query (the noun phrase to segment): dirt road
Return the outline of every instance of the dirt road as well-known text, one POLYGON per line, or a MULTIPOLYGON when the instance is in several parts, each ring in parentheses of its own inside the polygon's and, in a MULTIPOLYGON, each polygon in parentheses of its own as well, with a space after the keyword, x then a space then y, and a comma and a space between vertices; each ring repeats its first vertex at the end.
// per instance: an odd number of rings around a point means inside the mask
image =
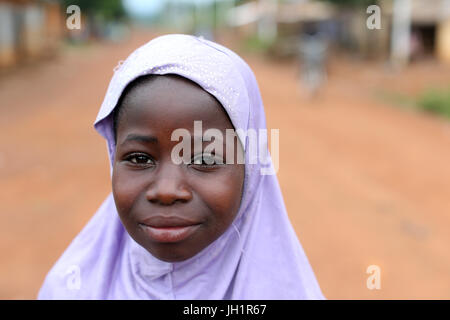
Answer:
MULTIPOLYGON (((249 54, 246 59, 256 74, 265 104, 269 128, 280 128, 280 170, 278 175, 290 217, 314 269, 324 293, 329 298, 450 298, 450 127, 450 121, 385 105, 373 96, 379 87, 412 94, 433 83, 440 84, 450 82, 450 70, 431 63, 415 66, 401 73, 389 74, 379 65, 352 61, 332 63, 329 83, 317 99, 308 99, 299 93, 295 65, 289 62, 277 63, 249 54), (367 268, 375 264, 381 269, 381 290, 370 290, 366 288, 367 268)), ((102 101, 114 67, 139 45, 150 39, 149 35, 137 34, 124 44, 101 44, 65 50, 58 60, 21 68, 13 74, 0 78, 0 188, 2 199, 0 206, 0 248, 2 255, 0 266, 0 298, 35 298, 45 275, 70 242, 86 223, 110 191, 109 170, 105 144, 91 127, 102 101)))

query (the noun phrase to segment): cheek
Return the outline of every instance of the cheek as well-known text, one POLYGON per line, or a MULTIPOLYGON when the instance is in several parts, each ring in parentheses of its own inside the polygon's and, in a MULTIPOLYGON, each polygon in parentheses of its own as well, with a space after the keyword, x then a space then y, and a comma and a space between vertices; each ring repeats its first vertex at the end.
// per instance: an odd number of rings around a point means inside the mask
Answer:
POLYGON ((140 187, 137 179, 132 179, 124 172, 119 168, 113 167, 112 184, 112 190, 117 209, 120 216, 124 216, 128 214, 132 207, 138 197, 140 191, 140 187))
POLYGON ((242 195, 243 183, 243 169, 238 165, 233 165, 220 175, 218 175, 202 184, 200 188, 197 189, 201 197, 206 204, 214 213, 212 219, 214 219, 215 224, 222 229, 227 227, 231 224, 239 209, 242 195))

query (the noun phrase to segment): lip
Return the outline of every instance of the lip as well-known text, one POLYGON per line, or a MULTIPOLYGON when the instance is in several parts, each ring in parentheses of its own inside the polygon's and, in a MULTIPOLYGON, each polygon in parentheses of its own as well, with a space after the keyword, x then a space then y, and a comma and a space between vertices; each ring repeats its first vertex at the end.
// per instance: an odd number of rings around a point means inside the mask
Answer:
POLYGON ((142 221, 139 225, 146 234, 154 241, 164 243, 172 243, 179 242, 186 239, 190 236, 200 227, 200 223, 182 218, 178 217, 169 217, 155 216, 142 221))
POLYGON ((141 224, 156 228, 164 228, 179 227, 183 227, 195 225, 199 224, 199 222, 176 216, 165 216, 157 215, 146 219, 141 222, 141 224))

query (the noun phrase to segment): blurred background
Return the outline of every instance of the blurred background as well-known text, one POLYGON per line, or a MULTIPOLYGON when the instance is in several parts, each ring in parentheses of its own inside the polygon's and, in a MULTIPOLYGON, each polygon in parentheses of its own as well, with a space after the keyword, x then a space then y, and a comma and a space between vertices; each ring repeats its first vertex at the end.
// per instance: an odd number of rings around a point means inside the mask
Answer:
POLYGON ((450 299, 450 0, 337 0, 333 1, 281 0, 164 0, 63 0, 0 0, 0 253, 0 299, 34 299, 48 271, 94 213, 110 191, 109 167, 105 143, 92 126, 114 69, 135 49, 158 35, 170 33, 187 33, 210 39, 229 47, 241 55, 255 72, 262 94, 269 128, 280 128, 280 167, 278 175, 290 218, 312 265, 325 296, 330 299, 450 299), (371 290, 367 283, 371 264, 379 267, 380 287, 371 290))

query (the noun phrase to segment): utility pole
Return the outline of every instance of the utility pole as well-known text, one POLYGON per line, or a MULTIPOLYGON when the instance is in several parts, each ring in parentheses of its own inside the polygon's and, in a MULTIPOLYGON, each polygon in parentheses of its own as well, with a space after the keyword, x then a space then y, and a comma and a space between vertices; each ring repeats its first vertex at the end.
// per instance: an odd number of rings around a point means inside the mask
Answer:
POLYGON ((409 62, 410 52, 411 19, 411 0, 394 0, 393 6, 392 23, 391 46, 391 61, 394 67, 403 67, 409 62))

